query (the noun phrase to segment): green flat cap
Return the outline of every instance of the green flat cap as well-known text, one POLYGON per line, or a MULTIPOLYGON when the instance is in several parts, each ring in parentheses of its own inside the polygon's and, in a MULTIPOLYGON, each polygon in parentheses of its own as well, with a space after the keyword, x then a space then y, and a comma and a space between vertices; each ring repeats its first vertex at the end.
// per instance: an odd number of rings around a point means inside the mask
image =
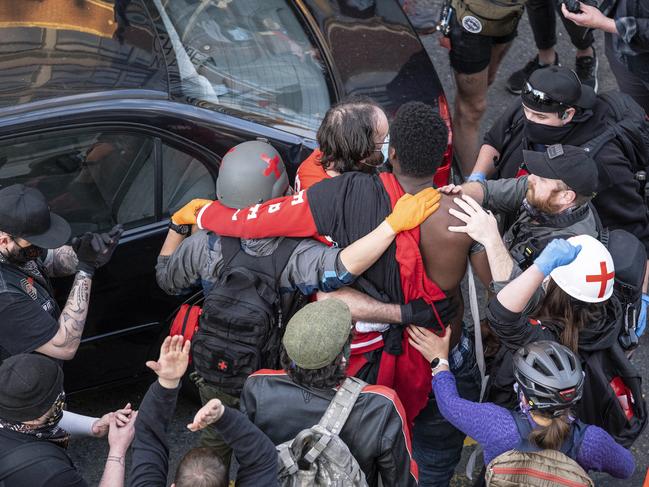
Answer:
POLYGON ((352 325, 351 312, 345 303, 337 299, 328 299, 308 304, 293 316, 287 325, 283 340, 283 344, 289 357, 301 368, 312 370, 322 368, 332 363, 341 352, 348 339, 352 325))

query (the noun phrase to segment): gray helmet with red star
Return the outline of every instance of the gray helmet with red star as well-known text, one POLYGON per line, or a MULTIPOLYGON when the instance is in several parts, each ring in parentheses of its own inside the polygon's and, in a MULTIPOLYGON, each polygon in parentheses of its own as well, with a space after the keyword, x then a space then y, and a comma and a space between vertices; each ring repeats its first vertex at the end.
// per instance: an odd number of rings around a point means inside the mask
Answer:
POLYGON ((222 159, 216 186, 218 200, 225 206, 239 209, 255 205, 286 194, 289 184, 287 172, 280 155, 273 146, 263 141, 256 140, 241 143, 231 148, 222 159))

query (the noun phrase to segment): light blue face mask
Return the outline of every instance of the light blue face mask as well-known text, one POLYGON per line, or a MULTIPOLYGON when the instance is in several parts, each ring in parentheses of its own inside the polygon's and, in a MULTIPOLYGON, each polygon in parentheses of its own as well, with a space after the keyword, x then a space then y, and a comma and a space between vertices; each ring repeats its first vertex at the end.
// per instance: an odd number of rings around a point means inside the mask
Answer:
POLYGON ((383 155, 384 160, 384 164, 388 162, 389 158, 389 144, 390 138, 388 133, 382 145, 381 146, 381 151, 383 155))

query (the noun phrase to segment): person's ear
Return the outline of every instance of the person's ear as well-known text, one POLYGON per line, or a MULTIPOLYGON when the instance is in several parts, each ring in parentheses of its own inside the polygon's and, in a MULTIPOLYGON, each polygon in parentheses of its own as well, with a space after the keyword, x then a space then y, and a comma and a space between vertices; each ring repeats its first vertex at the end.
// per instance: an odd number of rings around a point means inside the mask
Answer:
POLYGON ((564 125, 570 123, 572 120, 576 112, 576 108, 567 108, 561 118, 562 121, 564 125))
POLYGON ((561 199, 561 203, 566 204, 570 204, 574 202, 576 198, 577 195, 575 191, 571 189, 567 189, 562 192, 561 199))
POLYGON ((0 247, 4 247, 8 246, 12 239, 11 238, 9 235, 9 234, 4 233, 0 233, 0 247))
POLYGON ((396 151, 393 146, 389 146, 388 151, 388 159, 389 161, 393 161, 396 157, 396 151))

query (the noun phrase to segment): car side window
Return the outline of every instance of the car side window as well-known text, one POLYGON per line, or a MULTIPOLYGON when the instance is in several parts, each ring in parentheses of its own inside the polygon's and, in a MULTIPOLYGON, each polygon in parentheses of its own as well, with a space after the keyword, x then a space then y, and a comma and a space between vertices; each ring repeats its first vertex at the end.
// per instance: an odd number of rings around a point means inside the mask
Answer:
POLYGON ((162 177, 163 181, 162 210, 163 214, 172 213, 194 198, 215 199, 216 195, 216 187, 214 178, 202 163, 190 155, 167 145, 163 144, 161 149, 162 157, 162 177))
POLYGON ((232 108, 247 113, 258 114, 276 121, 277 124, 316 131, 321 120, 331 103, 325 64, 317 47, 312 41, 287 0, 238 0, 234 1, 154 0, 168 34, 179 68, 180 84, 172 87, 172 91, 193 103, 207 102, 206 107, 210 104, 232 108))
POLYGON ((23 137, 0 144, 0 185, 4 187, 18 182, 40 190, 49 202, 51 209, 69 222, 75 235, 88 231, 103 231, 119 222, 128 228, 155 221, 153 192, 141 194, 135 203, 133 196, 133 182, 150 179, 149 186, 153 187, 154 169, 154 139, 150 137, 114 132, 90 132, 71 131, 51 134, 23 137))

